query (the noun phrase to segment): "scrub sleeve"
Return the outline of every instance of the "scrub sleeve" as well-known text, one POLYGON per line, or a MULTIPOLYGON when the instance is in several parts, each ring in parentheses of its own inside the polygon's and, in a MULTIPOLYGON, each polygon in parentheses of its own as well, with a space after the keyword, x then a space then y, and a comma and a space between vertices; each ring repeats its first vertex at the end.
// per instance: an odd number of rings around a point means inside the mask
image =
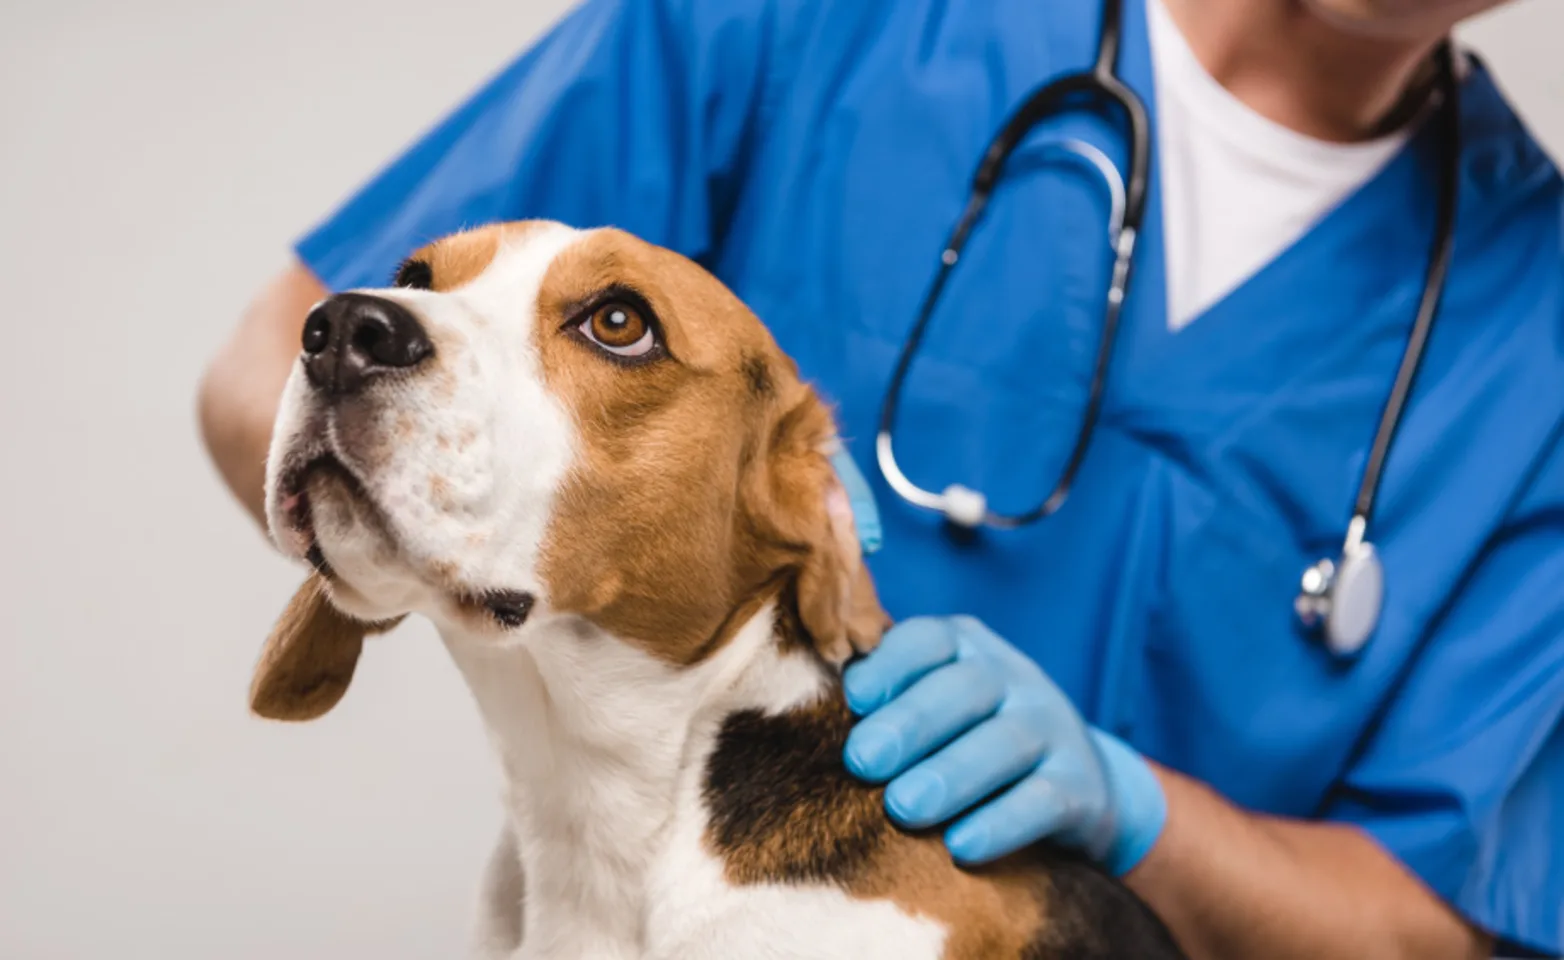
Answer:
POLYGON ((590 0, 576 9, 296 243, 296 253, 330 290, 387 285, 398 263, 420 246, 450 232, 499 220, 534 218, 554 219, 577 227, 616 226, 701 261, 714 248, 744 176, 744 166, 772 94, 783 39, 777 5, 756 0, 590 0))
POLYGON ((1508 940, 1501 954, 1557 956, 1564 944, 1564 444, 1557 435, 1525 491, 1412 663, 1377 729, 1326 808, 1326 818, 1358 824, 1472 921, 1508 940))

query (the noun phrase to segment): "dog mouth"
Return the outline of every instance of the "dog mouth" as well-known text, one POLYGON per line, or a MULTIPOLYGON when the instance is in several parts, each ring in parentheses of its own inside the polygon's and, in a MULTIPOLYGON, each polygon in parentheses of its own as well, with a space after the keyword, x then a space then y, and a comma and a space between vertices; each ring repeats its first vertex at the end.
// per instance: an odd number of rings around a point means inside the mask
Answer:
POLYGON ((374 517, 379 518, 378 509, 359 478, 339 457, 332 453, 322 453, 303 461, 286 472, 280 485, 281 497, 280 510, 291 533, 303 547, 303 558, 322 575, 330 577, 333 573, 321 547, 315 528, 313 505, 310 492, 311 482, 319 477, 330 477, 344 494, 374 517))
MULTIPOLYGON (((357 474, 334 452, 320 452, 297 458, 297 463, 284 471, 278 486, 280 519, 285 526, 294 551, 325 578, 335 580, 337 575, 326 557, 317 533, 315 511, 322 493, 330 489, 333 502, 343 498, 352 502, 359 519, 373 527, 387 542, 393 542, 385 514, 357 474)), ((502 630, 517 629, 529 620, 536 600, 532 591, 498 588, 474 589, 446 582, 441 588, 457 608, 502 630)))

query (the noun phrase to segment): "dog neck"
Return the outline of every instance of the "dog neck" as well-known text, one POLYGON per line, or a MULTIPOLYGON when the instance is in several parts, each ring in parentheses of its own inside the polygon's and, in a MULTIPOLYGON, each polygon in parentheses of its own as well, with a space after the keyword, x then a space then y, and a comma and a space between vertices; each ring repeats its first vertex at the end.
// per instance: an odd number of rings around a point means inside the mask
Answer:
POLYGON ((829 687, 833 675, 808 649, 798 648, 778 629, 776 604, 763 605, 716 653, 696 665, 680 667, 655 658, 576 617, 537 624, 524 645, 497 647, 489 641, 445 633, 446 644, 474 695, 504 774, 507 811, 526 883, 522 923, 529 939, 574 941, 597 956, 611 956, 642 940, 649 870, 667 846, 676 816, 698 792, 704 758, 724 717, 745 708, 779 712, 813 700, 829 687))

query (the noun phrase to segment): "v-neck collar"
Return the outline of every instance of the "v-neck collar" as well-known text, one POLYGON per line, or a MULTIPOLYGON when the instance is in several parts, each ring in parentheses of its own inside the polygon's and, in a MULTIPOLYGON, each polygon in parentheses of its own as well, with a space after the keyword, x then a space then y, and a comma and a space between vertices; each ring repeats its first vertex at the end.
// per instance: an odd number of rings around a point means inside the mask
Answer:
MULTIPOLYGON (((1422 202, 1437 189, 1430 125, 1425 124, 1390 162, 1276 256, 1181 329, 1170 330, 1167 321, 1163 186, 1159 151, 1152 149, 1145 216, 1104 414, 1105 422, 1140 420, 1152 409, 1210 415, 1247 409, 1321 354, 1319 345, 1357 343, 1370 328, 1411 320, 1411 300, 1421 288, 1432 226, 1431 203, 1422 202)), ((1159 114, 1153 74, 1146 0, 1126 3, 1120 77, 1144 101, 1155 145, 1159 114)))
POLYGON ((1315 226, 1316 222, 1394 159, 1418 127, 1411 123, 1370 139, 1352 143, 1330 142, 1295 130, 1260 113, 1222 85, 1203 64, 1167 8, 1167 0, 1145 0, 1151 68, 1161 121, 1156 125, 1155 144, 1165 185, 1162 200, 1168 322, 1172 330, 1186 326, 1315 226))

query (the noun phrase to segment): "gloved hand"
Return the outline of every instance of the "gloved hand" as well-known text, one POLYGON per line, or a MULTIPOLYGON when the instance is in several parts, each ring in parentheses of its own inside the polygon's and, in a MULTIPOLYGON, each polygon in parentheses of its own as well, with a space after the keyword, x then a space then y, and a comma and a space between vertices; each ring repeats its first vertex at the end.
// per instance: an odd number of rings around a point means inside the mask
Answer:
POLYGON ((1120 877, 1136 865, 1153 846, 1166 820, 1166 802, 1161 786, 1144 759, 1121 741, 1086 724, 1063 692, 1026 656, 971 617, 909 620, 892 629, 875 651, 846 669, 844 684, 849 707, 862 717, 849 735, 844 753, 848 769, 864 781, 889 782, 884 799, 891 817, 908 828, 926 828, 958 818, 945 834, 945 843, 957 861, 977 863, 995 859, 1043 837, 1082 850, 1120 877))

